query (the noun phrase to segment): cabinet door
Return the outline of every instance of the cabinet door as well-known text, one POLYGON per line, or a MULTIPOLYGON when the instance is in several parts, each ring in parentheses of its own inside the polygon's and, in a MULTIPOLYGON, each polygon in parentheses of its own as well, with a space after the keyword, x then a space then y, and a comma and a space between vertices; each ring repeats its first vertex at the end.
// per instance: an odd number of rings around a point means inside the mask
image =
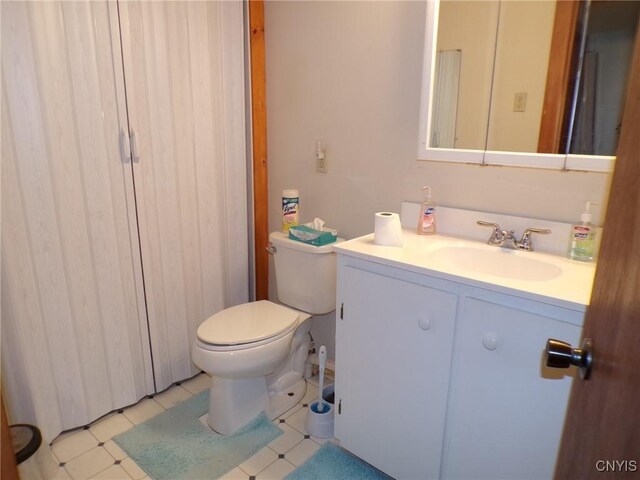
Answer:
POLYGON ((464 299, 457 325, 446 432, 443 478, 492 479, 540 479, 552 477, 563 424, 572 377, 560 370, 549 369, 544 365, 543 354, 547 338, 556 337, 577 345, 580 333, 580 327, 511 306, 468 297, 464 299))
POLYGON ((241 2, 132 2, 119 3, 128 111, 131 131, 135 133, 133 169, 150 334, 157 388, 162 389, 199 371, 191 362, 190 350, 200 323, 219 310, 248 300, 248 266, 246 172, 244 126, 244 58, 243 7, 241 2))
POLYGON ((339 269, 339 300, 343 305, 343 319, 338 315, 336 330, 336 390, 340 413, 336 419, 336 435, 342 446, 395 478, 437 478, 439 473, 456 305, 455 295, 417 284, 346 266, 339 269))

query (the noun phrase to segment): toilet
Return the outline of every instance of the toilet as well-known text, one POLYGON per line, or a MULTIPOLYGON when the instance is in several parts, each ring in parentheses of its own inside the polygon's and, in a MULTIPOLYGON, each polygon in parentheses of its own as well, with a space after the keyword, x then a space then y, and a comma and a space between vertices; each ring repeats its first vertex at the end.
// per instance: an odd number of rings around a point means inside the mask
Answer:
POLYGON ((306 382, 303 376, 311 341, 310 332, 312 315, 328 314, 335 309, 336 275, 336 260, 332 244, 318 247, 290 239, 283 232, 272 232, 270 238, 274 260, 278 298, 284 305, 264 300, 237 305, 218 312, 204 321, 197 329, 197 336, 192 349, 193 362, 212 377, 207 422, 212 429, 224 436, 233 433, 264 411, 271 421, 297 404, 306 393, 306 382))

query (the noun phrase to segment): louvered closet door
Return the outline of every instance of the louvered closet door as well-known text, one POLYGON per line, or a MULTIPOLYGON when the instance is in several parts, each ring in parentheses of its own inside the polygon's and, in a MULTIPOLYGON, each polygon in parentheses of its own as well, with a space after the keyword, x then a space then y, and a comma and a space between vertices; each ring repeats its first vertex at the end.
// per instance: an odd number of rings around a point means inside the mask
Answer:
POLYGON ((48 442, 63 430, 85 424, 110 411, 135 402, 153 389, 135 217, 131 166, 122 162, 119 145, 120 128, 127 128, 119 44, 116 4, 103 2, 2 2, 2 147, 2 383, 12 421, 38 424, 48 442))
POLYGON ((119 3, 130 129, 135 133, 134 177, 152 350, 157 388, 162 389, 197 372, 189 356, 197 327, 205 318, 226 307, 248 301, 248 264, 246 178, 244 124, 243 19, 242 2, 130 2, 119 3))

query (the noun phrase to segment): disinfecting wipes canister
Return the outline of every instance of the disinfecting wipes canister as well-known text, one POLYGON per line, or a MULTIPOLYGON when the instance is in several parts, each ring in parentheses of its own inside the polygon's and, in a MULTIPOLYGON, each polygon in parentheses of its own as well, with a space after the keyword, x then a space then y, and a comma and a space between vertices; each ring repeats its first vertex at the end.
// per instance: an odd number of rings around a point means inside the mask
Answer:
POLYGON ((297 189, 286 189, 282 191, 282 232, 288 233, 290 227, 293 226, 299 225, 299 193, 297 189))

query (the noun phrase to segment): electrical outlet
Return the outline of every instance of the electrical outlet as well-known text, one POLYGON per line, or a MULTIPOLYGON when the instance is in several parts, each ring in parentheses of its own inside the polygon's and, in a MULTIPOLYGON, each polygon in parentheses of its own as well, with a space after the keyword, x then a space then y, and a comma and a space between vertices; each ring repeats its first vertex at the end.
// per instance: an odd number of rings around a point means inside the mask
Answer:
POLYGON ((514 98, 514 102, 513 111, 516 112, 525 112, 526 110, 527 94, 526 92, 519 92, 515 94, 514 98))

